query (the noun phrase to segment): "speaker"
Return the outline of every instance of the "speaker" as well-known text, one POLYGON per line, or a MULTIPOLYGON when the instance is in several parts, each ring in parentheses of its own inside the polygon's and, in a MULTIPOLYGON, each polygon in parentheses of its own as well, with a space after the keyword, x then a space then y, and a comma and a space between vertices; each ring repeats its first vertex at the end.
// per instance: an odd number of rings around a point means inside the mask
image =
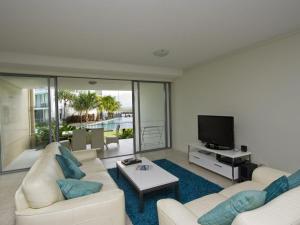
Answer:
POLYGON ((247 150, 248 150, 246 145, 241 145, 241 151, 243 152, 247 152, 247 150))
POLYGON ((239 182, 248 181, 246 180, 250 180, 252 179, 252 175, 253 171, 259 166, 257 164, 249 162, 248 160, 247 162, 239 166, 239 182))

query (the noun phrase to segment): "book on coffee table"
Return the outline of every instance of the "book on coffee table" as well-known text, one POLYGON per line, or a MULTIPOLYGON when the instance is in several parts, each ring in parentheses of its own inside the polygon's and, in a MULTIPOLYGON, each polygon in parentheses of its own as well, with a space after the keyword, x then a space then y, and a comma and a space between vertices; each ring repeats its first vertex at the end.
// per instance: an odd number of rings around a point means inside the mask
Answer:
POLYGON ((151 165, 137 165, 136 168, 136 170, 146 171, 151 169, 151 165))

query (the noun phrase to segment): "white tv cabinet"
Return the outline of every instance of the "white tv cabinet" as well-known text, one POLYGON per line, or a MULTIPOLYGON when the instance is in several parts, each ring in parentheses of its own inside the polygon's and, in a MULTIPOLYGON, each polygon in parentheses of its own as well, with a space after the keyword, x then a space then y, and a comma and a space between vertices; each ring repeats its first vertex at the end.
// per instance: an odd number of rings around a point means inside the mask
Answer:
POLYGON ((215 150, 207 148, 204 146, 200 144, 188 144, 188 156, 189 162, 190 162, 205 168, 221 175, 225 177, 230 178, 233 182, 239 178, 239 170, 238 166, 234 166, 234 161, 239 158, 249 157, 248 158, 248 160, 251 161, 251 152, 242 152, 238 150, 215 150), (228 157, 232 159, 232 165, 225 164, 217 160, 216 157, 217 153, 219 155, 228 157))

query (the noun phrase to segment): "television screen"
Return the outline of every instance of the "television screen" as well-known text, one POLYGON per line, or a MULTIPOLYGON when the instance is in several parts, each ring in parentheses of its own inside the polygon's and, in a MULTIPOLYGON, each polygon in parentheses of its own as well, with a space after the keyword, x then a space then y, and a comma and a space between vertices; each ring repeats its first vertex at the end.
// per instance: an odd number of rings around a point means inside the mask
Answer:
POLYGON ((207 144, 207 146, 213 145, 216 148, 221 150, 222 149, 233 149, 234 147, 234 118, 229 116, 216 116, 202 115, 198 115, 198 139, 207 144))

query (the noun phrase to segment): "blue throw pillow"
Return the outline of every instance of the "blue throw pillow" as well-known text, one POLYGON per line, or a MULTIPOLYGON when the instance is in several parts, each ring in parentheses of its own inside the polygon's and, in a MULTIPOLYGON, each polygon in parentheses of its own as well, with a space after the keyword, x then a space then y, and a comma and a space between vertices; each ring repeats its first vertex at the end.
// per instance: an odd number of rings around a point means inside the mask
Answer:
POLYGON ((101 183, 88 181, 84 181, 73 179, 60 179, 62 180, 58 180, 57 183, 59 186, 63 194, 66 199, 70 199, 82 196, 88 195, 94 193, 99 192, 103 185, 101 183))
POLYGON ((81 171, 77 165, 71 160, 61 155, 57 155, 56 153, 56 159, 58 162, 62 170, 65 177, 65 178, 69 178, 80 179, 86 175, 85 173, 81 171))
POLYGON ((292 189, 296 187, 300 186, 300 170, 297 171, 288 177, 289 189, 292 189))
POLYGON ((78 167, 82 165, 72 153, 68 148, 62 145, 60 146, 59 147, 60 153, 65 157, 73 161, 78 167))
POLYGON ((266 198, 266 202, 264 203, 268 203, 269 202, 283 193, 289 190, 289 186, 287 177, 285 176, 283 176, 274 181, 263 190, 267 192, 266 198))
POLYGON ((240 192, 236 194, 227 200, 221 203, 214 208, 210 211, 202 216, 198 219, 198 223, 202 225, 231 225, 236 216, 240 213, 247 211, 252 210, 264 205, 266 196, 266 191, 256 191, 246 191, 240 192))

